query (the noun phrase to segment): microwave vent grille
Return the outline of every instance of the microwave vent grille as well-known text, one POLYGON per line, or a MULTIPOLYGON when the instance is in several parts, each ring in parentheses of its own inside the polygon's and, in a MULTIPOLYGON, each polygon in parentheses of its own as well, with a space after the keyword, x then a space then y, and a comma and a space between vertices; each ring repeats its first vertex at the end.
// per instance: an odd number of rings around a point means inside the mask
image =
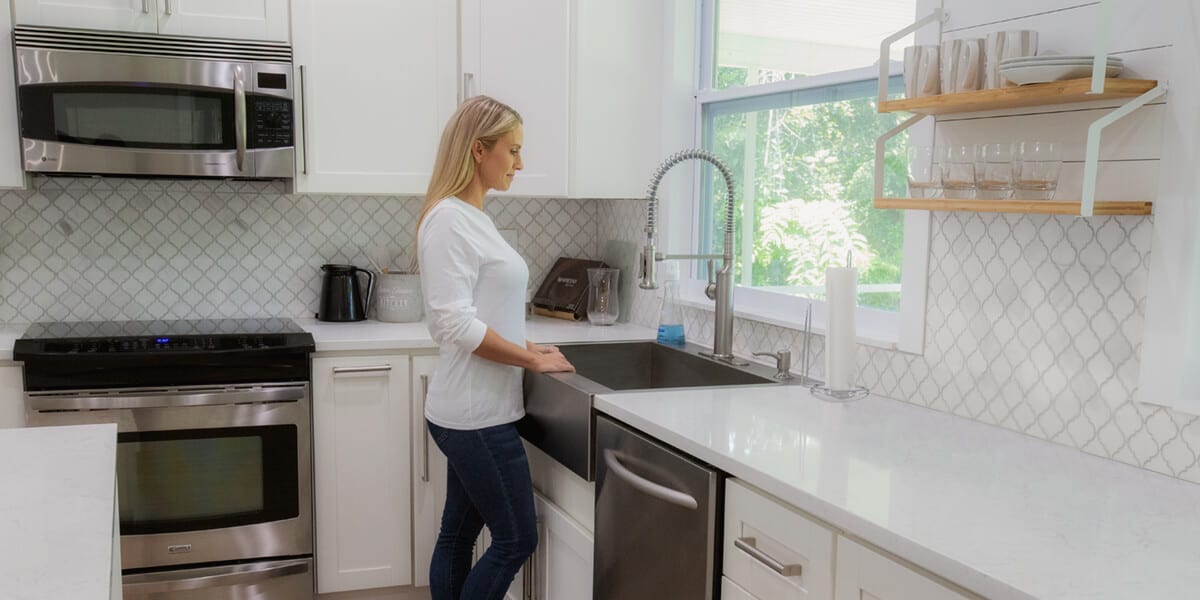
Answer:
POLYGON ((19 47, 91 52, 98 52, 197 59, 292 63, 292 50, 289 44, 247 40, 234 40, 104 31, 26 26, 16 26, 13 31, 14 46, 19 47))

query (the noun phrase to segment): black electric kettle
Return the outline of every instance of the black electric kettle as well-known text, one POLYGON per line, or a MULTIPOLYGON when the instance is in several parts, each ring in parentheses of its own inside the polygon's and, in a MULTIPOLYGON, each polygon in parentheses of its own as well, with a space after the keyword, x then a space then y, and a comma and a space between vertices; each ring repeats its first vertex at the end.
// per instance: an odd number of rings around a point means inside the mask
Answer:
POLYGON ((360 321, 365 319, 374 283, 374 275, 371 271, 350 265, 324 264, 320 268, 324 272, 319 311, 316 316, 318 320, 338 322, 360 321), (365 273, 368 278, 366 297, 362 294, 357 273, 365 273))

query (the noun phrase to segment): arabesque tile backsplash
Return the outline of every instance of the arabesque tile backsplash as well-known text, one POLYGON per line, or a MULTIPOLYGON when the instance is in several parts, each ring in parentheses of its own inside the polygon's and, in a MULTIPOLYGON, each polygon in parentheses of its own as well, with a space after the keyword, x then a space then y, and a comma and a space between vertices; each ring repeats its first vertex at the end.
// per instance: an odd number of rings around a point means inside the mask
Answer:
MULTIPOLYGON (((1073 218, 1044 216, 934 213, 931 230, 925 353, 920 356, 868 346, 858 349, 859 379, 875 393, 995 425, 1200 484, 1200 418, 1133 401, 1137 380, 1153 219, 1138 217, 1073 218)), ((420 197, 289 195, 279 182, 36 177, 30 190, 0 192, 0 321, 312 316, 317 308, 320 264, 332 262, 369 266, 368 255, 393 267, 407 266, 420 197)), ((598 257, 608 239, 641 242, 645 206, 641 201, 495 198, 485 208, 530 264, 531 285, 537 285, 558 256, 598 257)), ((735 352, 788 348, 799 358, 803 339, 799 331, 749 320, 735 319, 735 352)), ((712 336, 711 311, 687 308, 684 322, 689 339, 708 344, 712 336)), ((658 298, 634 287, 631 320, 651 327, 657 323, 658 298)), ((812 375, 823 376, 822 338, 815 335, 812 375)))

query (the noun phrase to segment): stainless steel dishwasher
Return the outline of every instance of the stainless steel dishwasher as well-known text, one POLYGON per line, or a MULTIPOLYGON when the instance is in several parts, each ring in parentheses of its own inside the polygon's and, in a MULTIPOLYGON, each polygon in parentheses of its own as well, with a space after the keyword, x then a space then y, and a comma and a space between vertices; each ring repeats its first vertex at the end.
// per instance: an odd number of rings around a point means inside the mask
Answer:
POLYGON ((724 474, 603 415, 597 415, 595 541, 593 580, 594 600, 712 600, 718 593, 719 561, 724 474))

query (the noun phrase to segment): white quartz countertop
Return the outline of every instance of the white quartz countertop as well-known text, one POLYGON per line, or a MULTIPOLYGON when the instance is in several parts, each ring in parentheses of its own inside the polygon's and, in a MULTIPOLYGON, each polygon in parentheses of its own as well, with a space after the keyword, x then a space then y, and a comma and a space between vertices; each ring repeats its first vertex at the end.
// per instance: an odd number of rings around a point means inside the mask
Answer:
POLYGON ((1029 599, 1139 600, 1200 597, 1200 486, 1107 460, 1003 429, 887 399, 873 397, 847 404, 826 403, 799 386, 611 394, 596 397, 595 407, 848 532, 992 600, 1029 599))
MULTIPOLYGON (((313 319, 296 319, 297 324, 313 335, 317 352, 388 350, 436 349, 437 345, 432 340, 424 323, 390 323, 371 320, 348 323, 323 322, 313 319)), ((629 324, 620 323, 608 326, 594 326, 587 322, 575 322, 544 317, 535 316, 527 320, 526 336, 536 343, 553 344, 596 341, 654 340, 657 333, 655 329, 629 324)))
POLYGON ((117 429, 115 424, 77 426, 0 429, 0 518, 0 597, 7 600, 94 599, 109 598, 114 588, 114 514, 117 429))

